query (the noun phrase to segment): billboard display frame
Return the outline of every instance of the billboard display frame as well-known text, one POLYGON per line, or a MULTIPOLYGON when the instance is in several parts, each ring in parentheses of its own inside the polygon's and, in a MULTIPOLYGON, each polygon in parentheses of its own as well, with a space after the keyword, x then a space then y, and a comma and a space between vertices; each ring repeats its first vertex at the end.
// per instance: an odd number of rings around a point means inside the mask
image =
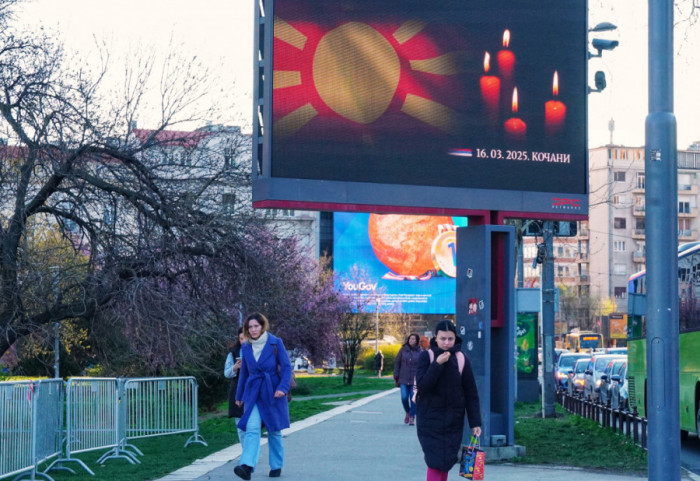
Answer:
MULTIPOLYGON (((273 155, 273 113, 274 91, 273 86, 275 6, 292 0, 262 0, 256 3, 256 34, 253 133, 253 204, 255 208, 288 208, 292 209, 363 212, 407 213, 416 214, 488 217, 491 212, 499 212, 501 217, 525 217, 556 220, 586 220, 588 215, 588 200, 587 107, 587 38, 579 38, 577 45, 581 46, 581 64, 574 70, 584 78, 577 78, 576 99, 580 97, 582 106, 575 121, 584 127, 576 131, 577 145, 582 147, 577 153, 577 167, 576 188, 559 191, 543 191, 529 190, 526 185, 515 188, 443 185, 419 185, 418 181, 375 182, 332 179, 333 176, 321 175, 317 178, 304 178, 287 175, 280 176, 272 175, 276 161, 273 155)), ((568 2, 583 14, 581 35, 587 35, 586 0, 568 2)), ((562 176, 553 171, 551 175, 551 185, 557 185, 562 176)))

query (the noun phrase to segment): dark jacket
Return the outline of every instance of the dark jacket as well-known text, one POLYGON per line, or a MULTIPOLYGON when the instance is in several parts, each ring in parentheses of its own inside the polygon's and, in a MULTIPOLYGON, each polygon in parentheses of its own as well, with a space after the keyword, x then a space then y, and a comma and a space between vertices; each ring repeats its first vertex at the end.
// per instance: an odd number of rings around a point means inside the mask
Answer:
POLYGON ((460 376, 456 354, 461 348, 461 340, 458 336, 455 345, 449 351, 453 354, 445 364, 440 365, 436 358, 445 351, 437 347, 435 340, 431 340, 431 349, 434 354, 434 362, 430 362, 429 354, 426 350, 420 354, 417 370, 417 432, 427 466, 431 468, 446 472, 456 463, 462 440, 465 410, 471 428, 481 426, 480 407, 476 383, 469 359, 465 354, 465 365, 460 376))
POLYGON ((258 360, 255 360, 251 344, 247 342, 243 344, 241 351, 242 363, 240 371, 236 399, 243 401, 244 412, 238 424, 239 429, 245 430, 253 406, 257 405, 262 421, 269 431, 279 431, 290 426, 287 397, 274 398, 274 391, 279 390, 285 393, 289 393, 292 370, 288 355, 280 338, 269 333, 268 338, 258 360))
POLYGON ((393 376, 401 384, 413 385, 415 381, 418 361, 421 351, 420 346, 416 345, 412 349, 408 344, 404 344, 396 355, 394 367, 393 376))
MULTIPOLYGON (((235 404, 235 397, 237 389, 239 377, 237 372, 231 379, 231 382, 229 392, 229 406, 228 417, 230 418, 234 417, 239 419, 243 414, 243 407, 235 404)), ((240 356, 241 347, 238 345, 230 351, 232 358, 233 364, 237 361, 240 356)))

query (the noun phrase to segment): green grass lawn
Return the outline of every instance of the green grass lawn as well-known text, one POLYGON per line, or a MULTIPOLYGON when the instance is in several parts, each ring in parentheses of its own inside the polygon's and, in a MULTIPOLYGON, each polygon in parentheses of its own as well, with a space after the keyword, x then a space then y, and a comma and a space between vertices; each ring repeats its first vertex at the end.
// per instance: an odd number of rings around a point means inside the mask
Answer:
POLYGON ((628 437, 615 433, 610 429, 602 429, 596 422, 567 413, 560 405, 556 405, 556 417, 541 419, 541 403, 515 403, 515 444, 526 446, 526 456, 513 461, 523 463, 565 465, 586 468, 641 473, 647 470, 647 452, 635 445, 628 437))

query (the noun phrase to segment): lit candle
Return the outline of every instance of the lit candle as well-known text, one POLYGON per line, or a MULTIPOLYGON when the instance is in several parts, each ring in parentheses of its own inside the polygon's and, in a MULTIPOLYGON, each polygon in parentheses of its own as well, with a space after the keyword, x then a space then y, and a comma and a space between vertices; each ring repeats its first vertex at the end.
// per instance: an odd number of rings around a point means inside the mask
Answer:
POLYGON ((564 128, 566 113, 566 106, 560 101, 555 98, 558 97, 559 89, 559 85, 558 72, 555 70, 553 78, 553 95, 555 99, 546 102, 545 105, 545 130, 547 135, 553 135, 558 133, 564 128))
MULTIPOLYGON (((500 79, 498 77, 491 75, 483 75, 480 80, 481 94, 482 100, 489 124, 495 124, 498 120, 499 103, 501 83, 500 79)), ((490 69, 490 56, 488 52, 486 52, 484 58, 484 70, 485 74, 488 74, 490 69)))
MULTIPOLYGON (((517 141, 521 141, 525 140, 526 136, 527 127, 525 122, 516 116, 514 116, 506 121, 504 125, 507 140, 517 141)), ((512 101, 512 110, 515 115, 518 110, 518 97, 517 88, 514 87, 512 101)))
POLYGON ((510 36, 510 31, 506 29, 503 35, 503 45, 504 49, 500 51, 497 56, 497 59, 499 70, 503 77, 510 79, 512 78, 515 60, 515 56, 512 51, 509 50, 510 36))

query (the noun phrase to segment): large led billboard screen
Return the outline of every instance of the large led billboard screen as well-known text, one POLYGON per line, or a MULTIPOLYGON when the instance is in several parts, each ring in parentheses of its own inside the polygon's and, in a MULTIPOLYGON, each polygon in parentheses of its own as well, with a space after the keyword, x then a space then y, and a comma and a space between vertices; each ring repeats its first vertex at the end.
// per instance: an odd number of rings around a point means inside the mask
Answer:
POLYGON ((451 314, 455 313, 456 237, 456 228, 466 225, 468 219, 459 217, 336 213, 334 217, 334 237, 333 260, 340 290, 346 294, 363 296, 369 299, 367 307, 371 311, 375 307, 372 301, 376 296, 381 299, 380 312, 394 312, 428 314, 451 314))
POLYGON ((508 211, 557 214, 563 218, 587 214, 586 103, 586 2, 581 0, 446 0, 438 2, 388 0, 324 2, 313 0, 276 0, 264 17, 268 32, 260 37, 262 63, 257 98, 254 201, 258 207, 319 205, 329 210, 362 210, 364 206, 404 207, 403 211, 440 209, 508 211))

